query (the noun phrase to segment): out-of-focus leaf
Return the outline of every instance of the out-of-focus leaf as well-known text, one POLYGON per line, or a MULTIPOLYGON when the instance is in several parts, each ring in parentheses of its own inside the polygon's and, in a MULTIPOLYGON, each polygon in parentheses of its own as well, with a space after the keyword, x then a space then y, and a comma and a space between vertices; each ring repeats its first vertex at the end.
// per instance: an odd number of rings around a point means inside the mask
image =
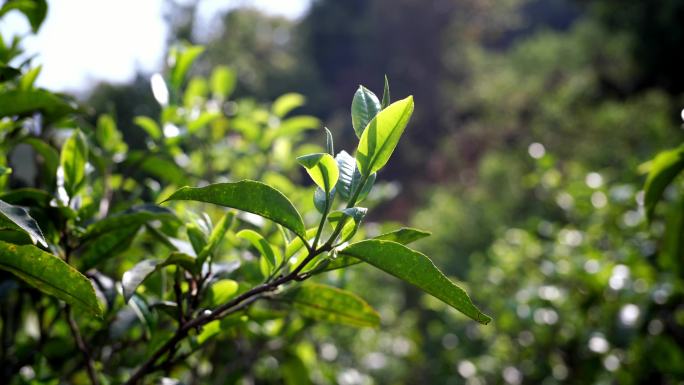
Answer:
POLYGON ((212 307, 220 306, 222 304, 226 302, 237 294, 239 285, 236 281, 229 279, 221 279, 211 284, 208 290, 207 300, 212 307))
POLYGON ((395 149, 404 130, 413 112, 414 106, 413 97, 409 96, 392 104, 385 109, 379 112, 368 124, 361 136, 356 155, 357 166, 362 175, 369 175, 381 169, 387 162, 395 149))
POLYGON ((157 122, 150 118, 145 116, 138 116, 134 118, 134 123, 140 127, 147 132, 150 137, 154 139, 160 139, 162 135, 162 132, 157 122))
MULTIPOLYGON (((342 198, 348 201, 359 187, 362 181, 362 176, 357 167, 356 160, 343 149, 335 158, 337 162, 340 173, 339 179, 337 185, 337 190, 342 198)), ((376 173, 370 175, 355 203, 360 203, 368 195, 374 184, 376 177, 376 173)))
POLYGON ((290 301, 302 316, 322 321, 358 327, 377 327, 381 321, 377 312, 361 298, 350 292, 330 286, 319 284, 308 283, 294 288, 283 296, 285 300, 290 301))
POLYGON ((64 173, 64 181, 66 190, 71 198, 85 179, 85 170, 88 159, 88 146, 87 141, 83 133, 79 129, 75 129, 62 148, 60 159, 60 164, 64 173))
POLYGON ((0 241, 0 268, 9 271, 29 284, 49 295, 56 297, 72 305, 83 309, 100 318, 102 312, 91 283, 85 276, 59 258, 43 251, 32 245, 18 246, 0 241))
POLYGON ((86 230, 83 238, 90 238, 114 230, 119 230, 125 227, 136 227, 153 220, 173 220, 177 219, 174 213, 169 209, 152 204, 142 204, 129 209, 119 214, 112 215, 90 225, 86 230))
POLYGON ((0 82, 7 82, 14 79, 19 76, 21 75, 21 73, 18 69, 5 65, 0 62, 0 82))
POLYGON ((220 112, 204 112, 199 116, 195 119, 188 123, 187 128, 189 133, 193 134, 202 128, 210 124, 214 121, 222 116, 220 112))
POLYGON ((329 193, 335 186, 339 177, 339 171, 338 166, 334 158, 330 154, 324 153, 315 153, 298 157, 297 160, 307 171, 307 172, 315 183, 327 193, 329 193))
POLYGON ((172 65, 170 85, 177 91, 181 88, 186 77, 186 75, 192 65, 199 55, 204 52, 204 47, 198 46, 177 47, 173 54, 175 63, 172 65))
POLYGON ((76 250, 78 258, 80 269, 84 271, 89 269, 95 267, 102 262, 128 249, 140 228, 139 224, 129 224, 124 227, 112 229, 97 236, 92 237, 76 250))
POLYGON ((233 91, 235 87, 237 79, 235 72, 225 66, 218 66, 213 71, 210 80, 210 86, 214 98, 221 100, 228 98, 233 91))
POLYGON ((202 249, 198 255, 198 264, 202 264, 206 260, 208 256, 214 252, 224 237, 226 233, 232 224, 234 219, 235 213, 231 211, 229 211, 222 217, 213 229, 207 242, 206 246, 202 249))
POLYGON ((646 208, 649 220, 652 218, 657 204, 662 197, 663 192, 674 179, 684 168, 684 144, 676 149, 660 152, 650 163, 650 169, 644 187, 645 196, 644 197, 644 204, 646 208))
POLYGON ((37 33, 47 15, 47 0, 13 0, 11 1, 6 1, 0 9, 0 18, 8 12, 12 10, 17 10, 24 14, 28 20, 33 33, 37 33))
POLYGON ((398 243, 390 241, 376 240, 365 240, 350 245, 338 253, 342 255, 347 255, 364 261, 419 288, 429 294, 441 300, 474 320, 486 325, 491 319, 477 309, 463 289, 452 282, 437 268, 427 256, 398 243))
POLYGON ((279 191, 265 184, 256 181, 244 180, 236 183, 220 183, 198 188, 184 187, 178 190, 165 200, 191 200, 205 202, 250 212, 272 220, 291 230, 299 236, 305 236, 305 229, 302 217, 289 200, 279 191))
POLYGON ((159 154, 150 154, 142 152, 129 152, 126 162, 128 166, 137 168, 161 180, 177 185, 183 185, 188 179, 185 171, 178 166, 174 161, 159 154))
POLYGON ((21 207, 15 206, 0 200, 0 228, 6 228, 18 230, 26 233, 34 244, 39 243, 44 247, 48 246, 41 230, 37 223, 29 214, 27 210, 21 207))
POLYGON ((19 85, 19 89, 26 91, 34 88, 35 81, 39 75, 42 70, 42 66, 40 65, 33 68, 26 72, 20 80, 19 85))
POLYGON ((139 286, 153 273, 164 267, 171 265, 178 265, 191 272, 195 272, 195 265, 196 259, 186 254, 178 252, 173 252, 165 259, 149 259, 141 261, 132 268, 124 273, 122 279, 123 296, 126 302, 128 302, 139 286))
POLYGON ((378 236, 373 239, 393 241, 405 245, 407 245, 420 239, 427 237, 432 233, 413 228, 403 227, 399 229, 388 233, 386 233, 378 236))
POLYGON ((30 137, 22 139, 22 143, 32 146, 35 151, 43 157, 43 165, 45 170, 46 184, 49 186, 53 186, 56 177, 57 169, 59 162, 59 152, 51 146, 39 138, 30 137))
POLYGON ((252 230, 247 229, 241 231, 236 234, 237 237, 242 238, 248 240, 251 244, 268 262, 271 268, 275 268, 282 260, 282 258, 277 251, 270 244, 264 237, 252 230))
POLYGON ((285 137, 292 137, 303 131, 314 129, 317 129, 320 125, 320 120, 312 116, 307 116, 303 115, 301 116, 296 116, 283 120, 277 128, 273 131, 272 138, 285 137))
POLYGON ((68 114, 75 112, 75 109, 67 102, 58 96, 49 92, 42 90, 5 90, 0 92, 0 117, 31 115, 36 112, 42 112, 48 120, 56 120, 68 114))
POLYGON ((382 108, 380 102, 375 94, 363 86, 359 86, 353 97, 351 109, 352 124, 357 137, 361 138, 364 131, 369 123, 382 108))
POLYGON ((304 96, 300 94, 296 93, 287 93, 279 97, 273 102, 272 109, 273 113, 277 116, 281 118, 285 116, 293 110, 304 105, 306 100, 304 96))
POLYGON ((128 147, 124 141, 122 136, 117 127, 116 123, 112 117, 106 114, 100 116, 98 119, 95 132, 95 136, 101 147, 113 154, 126 152, 128 147))

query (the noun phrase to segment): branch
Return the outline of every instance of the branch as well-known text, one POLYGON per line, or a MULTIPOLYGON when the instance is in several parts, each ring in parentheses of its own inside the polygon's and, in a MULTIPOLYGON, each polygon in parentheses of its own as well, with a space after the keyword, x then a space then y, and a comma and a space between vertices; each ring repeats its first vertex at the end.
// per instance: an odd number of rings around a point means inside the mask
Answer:
POLYGON ((79 349, 82 353, 84 357, 85 362, 88 375, 92 384, 95 385, 100 385, 94 368, 94 364, 90 354, 89 350, 84 341, 81 334, 78 326, 73 317, 72 311, 70 306, 66 306, 66 312, 67 320, 73 336, 76 342, 79 349))

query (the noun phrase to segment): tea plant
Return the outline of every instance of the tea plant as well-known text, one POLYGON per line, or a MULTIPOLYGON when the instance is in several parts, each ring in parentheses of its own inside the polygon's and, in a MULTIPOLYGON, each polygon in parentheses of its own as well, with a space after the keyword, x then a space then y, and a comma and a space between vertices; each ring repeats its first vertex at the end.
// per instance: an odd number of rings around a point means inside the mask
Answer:
MULTIPOLYGON (((129 148, 113 117, 102 115, 93 126, 84 119, 84 108, 68 98, 33 86, 41 67, 30 68, 30 61, 13 66, 21 56, 18 38, 0 44, 0 266, 0 291, 2 336, 0 358, 1 376, 10 383, 140 383, 152 375, 180 379, 210 377, 197 356, 213 354, 212 342, 223 338, 234 342, 223 346, 239 356, 242 343, 260 345, 271 339, 287 346, 313 320, 358 327, 379 327, 380 315, 357 294, 322 283, 329 272, 364 263, 410 283, 484 325, 491 320, 474 306, 464 291, 439 271, 427 256, 406 246, 429 233, 404 227, 369 239, 361 226, 368 210, 360 205, 372 193, 377 173, 387 164, 410 120, 415 105, 411 96, 391 103, 387 79, 382 98, 361 86, 352 99, 351 118, 359 143, 353 155, 334 149, 333 134, 325 128, 325 148, 301 143, 305 131, 320 127, 317 118, 290 114, 305 102, 301 95, 287 94, 266 108, 248 100, 229 100, 236 78, 228 68, 217 68, 208 80, 198 76, 187 80, 191 65, 202 52, 202 47, 181 45, 171 50, 167 77, 154 75, 151 87, 162 108, 158 119, 140 116, 135 120, 148 137, 145 149, 129 148), (297 165, 311 178, 312 186, 299 186, 297 165)), ((0 15, 15 9, 24 13, 37 31, 46 13, 45 1, 15 1, 4 4, 0 15)), ((287 383, 300 383, 306 377, 292 352, 286 352, 281 377, 287 383)), ((249 367, 237 366, 226 370, 237 378, 249 372, 249 367)))

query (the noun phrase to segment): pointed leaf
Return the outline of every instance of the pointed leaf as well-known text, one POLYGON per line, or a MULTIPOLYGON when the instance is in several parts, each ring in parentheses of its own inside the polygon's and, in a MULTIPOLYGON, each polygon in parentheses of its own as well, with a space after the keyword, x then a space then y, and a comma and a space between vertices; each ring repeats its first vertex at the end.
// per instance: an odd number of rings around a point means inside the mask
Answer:
POLYGON ((99 317, 103 314, 91 282, 79 272, 59 258, 43 251, 32 245, 18 246, 0 241, 0 268, 10 272, 41 291, 58 298, 73 306, 79 307, 99 317))
POLYGON ((181 87, 186 77, 186 75, 192 65, 199 55, 204 52, 204 47, 198 46, 188 46, 184 47, 176 48, 174 58, 175 62, 171 72, 171 85, 177 92, 181 87))
POLYGON ((316 153, 298 157, 297 161, 305 168, 312 179, 318 186, 328 193, 335 187, 339 177, 339 173, 338 166, 334 158, 330 154, 324 153, 316 153))
POLYGON ((437 298, 471 318, 483 324, 487 324, 491 319, 477 309, 463 289, 452 282, 437 268, 427 256, 398 243, 390 241, 376 240, 365 240, 350 245, 346 248, 340 251, 340 254, 354 257, 364 261, 419 288, 429 294, 437 298))
POLYGON ((248 240, 251 244, 266 260, 271 268, 275 268, 282 260, 282 258, 279 254, 270 244, 264 237, 252 230, 242 230, 236 234, 237 237, 248 240))
POLYGON ((206 246, 202 249, 198 255, 197 259, 199 264, 202 265, 209 255, 211 255, 218 246, 224 237, 226 233, 232 224, 235 216, 235 212, 229 211, 222 217, 213 229, 207 242, 206 246))
POLYGON ((316 187, 313 198, 314 198, 314 205, 317 210, 321 213, 325 212, 326 208, 326 205, 331 205, 335 196, 336 188, 333 188, 331 192, 328 194, 326 199, 326 193, 320 187, 316 187))
POLYGON ((88 148, 87 141, 83 133, 77 128, 65 143, 61 151, 60 164, 64 173, 65 187, 70 197, 74 194, 85 178, 85 170, 88 159, 88 148))
POLYGON ((652 219, 657 203, 662 197, 663 193, 667 187, 684 168, 684 144, 678 148, 661 152, 650 162, 650 169, 644 187, 645 196, 644 197, 644 204, 647 210, 648 218, 652 219))
POLYGON ((37 223, 29 214, 27 210, 21 207, 15 206, 0 200, 0 228, 7 228, 25 232, 34 244, 39 243, 44 247, 48 247, 47 243, 40 228, 37 223))
POLYGON ((413 112, 414 106, 413 97, 410 96, 402 100, 393 103, 385 109, 379 112, 369 123, 360 139, 356 154, 356 159, 359 170, 362 175, 369 175, 381 169, 387 162, 395 149, 404 130, 413 112))
POLYGON ((285 294, 284 299, 293 303, 295 307, 302 316, 322 321, 358 327, 377 327, 381 321, 377 312, 361 298, 355 294, 347 291, 326 285, 309 283, 295 288, 285 294))
POLYGON ((378 236, 373 239, 393 241, 405 245, 407 245, 413 242, 431 235, 431 233, 420 230, 413 228, 403 227, 399 229, 388 233, 386 233, 378 236))
POLYGON ((305 236, 305 228, 301 215, 287 198, 279 191, 274 188, 263 183, 249 180, 244 180, 236 183, 220 183, 198 188, 184 187, 175 192, 164 201, 177 200, 191 200, 205 202, 238 209, 262 216, 282 225, 300 236, 305 236))
POLYGON ((380 102, 375 94, 363 86, 359 86, 358 90, 355 93, 353 99, 351 108, 352 124, 357 137, 361 138, 364 131, 368 124, 376 115, 381 110, 381 106, 380 102))
POLYGON ((332 156, 334 156, 334 145, 332 133, 330 131, 327 127, 324 127, 325 132, 326 136, 326 152, 332 156))
POLYGON ((385 75, 384 78, 384 86, 382 100, 381 105, 382 109, 383 109, 387 108, 390 104, 391 102, 389 84, 387 75, 385 75))

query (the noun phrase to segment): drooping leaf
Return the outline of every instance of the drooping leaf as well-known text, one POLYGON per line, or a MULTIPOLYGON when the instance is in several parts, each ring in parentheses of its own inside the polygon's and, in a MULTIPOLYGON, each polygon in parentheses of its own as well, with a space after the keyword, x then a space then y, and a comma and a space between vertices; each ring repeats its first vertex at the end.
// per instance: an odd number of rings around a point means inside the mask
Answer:
POLYGON ((315 183, 327 193, 329 193, 335 186, 339 177, 339 171, 338 166, 334 158, 330 154, 324 153, 316 153, 298 157, 297 160, 307 171, 307 172, 315 183))
POLYGON ((15 206, 0 200, 0 228, 7 228, 17 230, 26 233, 34 244, 39 243, 44 247, 48 246, 41 230, 37 223, 29 214, 27 210, 21 207, 15 206))
POLYGON ((279 97, 273 102, 272 109, 273 113, 280 118, 284 117, 293 110, 304 105, 306 100, 304 96, 300 94, 296 93, 287 93, 279 97))
POLYGON ((389 83, 387 75, 385 75, 384 78, 384 86, 382 100, 381 105, 382 109, 384 109, 390 105, 391 101, 389 85, 389 83))
POLYGON ((69 196, 73 196, 85 178, 86 164, 88 160, 88 146, 87 141, 83 133, 79 129, 75 129, 62 148, 60 159, 60 164, 63 170, 65 187, 69 196))
POLYGON ((202 264, 206 260, 208 256, 214 252, 224 237, 226 233, 232 224, 235 216, 235 212, 229 211, 222 217, 213 229, 207 242, 206 246, 202 249, 198 255, 198 264, 202 264))
MULTIPOLYGON (((340 173, 339 179, 337 185, 337 191, 339 191, 342 198, 348 201, 354 194, 359 187, 362 181, 362 176, 357 167, 356 160, 344 150, 337 154, 336 159, 340 173)), ((362 190, 359 194, 356 203, 360 203, 368 194, 371 190, 374 184, 376 177, 376 173, 370 175, 362 190)))
POLYGON ((650 162, 650 169, 644 187, 644 204, 647 210, 647 215, 650 220, 653 216, 656 205, 660 201, 665 190, 675 178, 678 175, 684 170, 684 144, 678 148, 661 152, 650 162))
POLYGON ((33 33, 37 33, 47 15, 47 0, 14 0, 12 1, 6 1, 0 9, 0 17, 5 15, 8 12, 16 9, 25 15, 31 26, 33 33))
POLYGON ((395 149, 404 130, 413 112, 414 106, 413 97, 409 96, 392 104, 385 109, 381 111, 369 122, 360 139, 356 154, 357 167, 362 175, 369 175, 381 169, 387 162, 395 149))
POLYGON ((364 261, 419 288, 429 294, 441 300, 474 320, 486 325, 491 319, 477 309, 463 289, 452 282, 437 268, 427 256, 398 243, 390 241, 378 240, 365 240, 350 245, 338 253, 342 255, 347 255, 364 261))
POLYGON ((386 233, 378 236, 373 239, 393 241, 405 245, 407 245, 413 242, 431 235, 432 233, 413 228, 403 227, 399 229, 388 233, 386 233))
POLYGON ((85 276, 59 258, 30 245, 19 246, 0 241, 0 268, 12 273, 27 283, 47 294, 58 298, 69 304, 83 309, 100 318, 102 312, 91 283, 85 276))
POLYGON ((352 124, 357 137, 361 138, 364 131, 369 123, 382 108, 380 102, 375 94, 363 86, 359 86, 353 97, 351 108, 352 124))
POLYGON ((345 242, 352 238, 357 231, 361 223, 367 212, 367 209, 362 207, 354 207, 341 210, 334 211, 329 214, 327 218, 334 230, 338 226, 341 221, 345 220, 345 223, 340 234, 340 243, 345 242))
POLYGON ((195 266, 196 260, 194 257, 180 252, 173 252, 165 259, 147 259, 140 262, 123 274, 121 284, 122 282, 123 295, 126 302, 128 302, 139 286, 153 273, 167 266, 174 265, 180 266, 192 273, 196 272, 195 266))
POLYGON ((285 300, 290 301, 302 316, 322 321, 358 327, 377 327, 381 321, 377 312, 361 298, 355 294, 338 288, 320 284, 307 283, 290 290, 283 296, 285 300))
POLYGON ((251 244, 261 255, 269 264, 271 268, 275 268, 282 259, 282 258, 277 251, 270 244, 265 238, 258 233, 252 230, 247 229, 241 231, 236 234, 237 237, 242 238, 248 240, 251 244))
POLYGON ((115 256, 124 251, 130 246, 139 230, 140 226, 131 224, 117 229, 113 229, 89 239, 76 250, 77 259, 81 270, 85 271, 98 265, 108 259, 115 256))
POLYGON ((56 95, 43 90, 5 90, 0 92, 0 118, 11 116, 21 116, 33 114, 35 112, 41 112, 49 120, 55 120, 75 111, 75 110, 68 102, 56 95))
POLYGON ((173 53, 174 61, 171 72, 171 85, 176 91, 180 89, 186 77, 186 75, 192 65, 199 55, 204 52, 204 47, 198 46, 185 46, 176 48, 173 53))
POLYGON ((194 200, 242 210, 270 219, 293 231, 296 235, 305 236, 305 228, 301 215, 287 198, 280 192, 272 187, 257 181, 244 180, 236 183, 220 183, 198 188, 184 187, 175 192, 164 201, 177 200, 194 200))
POLYGON ((109 216, 88 226, 83 238, 91 238, 110 231, 117 230, 127 227, 138 227, 141 225, 153 220, 176 220, 177 218, 173 212, 169 209, 152 204, 142 204, 131 208, 121 213, 109 216))

